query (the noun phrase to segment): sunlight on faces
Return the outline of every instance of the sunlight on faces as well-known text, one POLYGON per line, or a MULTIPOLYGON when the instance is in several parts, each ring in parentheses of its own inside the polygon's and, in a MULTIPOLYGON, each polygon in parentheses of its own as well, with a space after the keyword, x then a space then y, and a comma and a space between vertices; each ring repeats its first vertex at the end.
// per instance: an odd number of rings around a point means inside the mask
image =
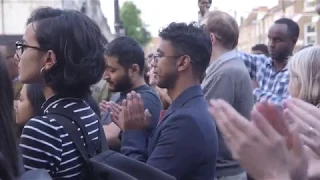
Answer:
MULTIPOLYGON (((44 71, 48 71, 56 62, 56 57, 53 51, 51 50, 44 52, 32 48, 24 47, 24 51, 23 52, 20 56, 19 63, 19 80, 23 83, 41 83, 42 81, 41 69, 43 68, 44 71)), ((23 36, 23 44, 29 45, 30 46, 39 47, 39 44, 36 39, 36 35, 34 29, 37 26, 33 23, 28 24, 27 26, 23 36)), ((17 56, 14 57, 17 58, 17 56)))

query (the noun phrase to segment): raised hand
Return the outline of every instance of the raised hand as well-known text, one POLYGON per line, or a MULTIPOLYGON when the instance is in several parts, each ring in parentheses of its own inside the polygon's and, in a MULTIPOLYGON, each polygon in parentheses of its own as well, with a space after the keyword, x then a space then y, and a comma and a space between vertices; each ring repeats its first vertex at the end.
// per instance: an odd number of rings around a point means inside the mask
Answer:
POLYGON ((99 104, 100 111, 101 113, 105 112, 108 108, 107 105, 108 107, 108 102, 104 100, 102 100, 99 104))
POLYGON ((151 118, 151 115, 148 110, 144 110, 144 106, 143 101, 140 94, 137 94, 136 92, 132 92, 127 94, 127 99, 122 101, 122 109, 120 113, 119 114, 118 118, 119 119, 114 122, 124 131, 129 130, 143 130, 147 128, 149 126, 151 118))
POLYGON ((304 144, 310 148, 314 153, 313 155, 316 154, 320 159, 320 109, 310 104, 298 99, 290 99, 284 103, 285 105, 284 115, 295 123, 296 127, 296 129, 300 134, 304 144))
POLYGON ((122 110, 122 107, 119 105, 113 102, 109 102, 107 105, 107 109, 109 110, 110 114, 110 116, 113 122, 116 122, 118 119, 119 115, 122 110))
MULTIPOLYGON (((296 180, 303 179, 303 177, 307 176, 307 169, 305 168, 300 168, 308 165, 308 160, 306 154, 307 150, 306 152, 301 145, 301 140, 296 133, 292 133, 289 129, 289 125, 288 120, 287 118, 286 120, 282 110, 280 110, 278 106, 268 103, 264 102, 260 102, 262 103, 259 103, 255 106, 258 112, 260 112, 263 116, 269 123, 282 137, 286 139, 287 149, 288 147, 289 153, 289 160, 291 165, 290 172, 290 173, 292 180, 296 180)), ((259 125, 258 128, 260 127, 261 130, 261 128, 259 125)))
MULTIPOLYGON (((253 121, 249 121, 239 114, 239 113, 223 100, 209 102, 213 105, 209 109, 210 113, 214 116, 217 124, 224 137, 226 143, 231 151, 234 158, 240 162, 241 166, 245 168, 252 177, 256 179, 290 179, 292 176, 292 172, 291 157, 288 149, 286 140, 281 134, 277 132, 264 116, 257 109, 253 109, 252 116, 253 121)), ((292 136, 292 149, 299 155, 295 156, 303 158, 304 151, 303 147, 298 136, 292 136)), ((298 172, 299 177, 306 177, 307 164, 299 164, 302 170, 298 172)), ((307 161, 298 161, 302 163, 307 161)))

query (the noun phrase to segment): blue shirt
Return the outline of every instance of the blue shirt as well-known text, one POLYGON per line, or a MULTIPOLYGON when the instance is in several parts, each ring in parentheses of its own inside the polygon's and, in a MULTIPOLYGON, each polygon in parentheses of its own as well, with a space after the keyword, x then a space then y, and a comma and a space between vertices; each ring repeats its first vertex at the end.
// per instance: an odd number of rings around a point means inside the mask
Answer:
POLYGON ((259 87, 254 89, 253 92, 256 101, 258 102, 262 100, 267 100, 273 103, 277 104, 281 104, 283 100, 289 97, 288 87, 289 81, 289 74, 287 66, 282 69, 281 71, 277 71, 272 62, 272 59, 263 55, 254 55, 238 52, 239 57, 244 61, 249 71, 250 75, 252 79, 257 81, 259 87))

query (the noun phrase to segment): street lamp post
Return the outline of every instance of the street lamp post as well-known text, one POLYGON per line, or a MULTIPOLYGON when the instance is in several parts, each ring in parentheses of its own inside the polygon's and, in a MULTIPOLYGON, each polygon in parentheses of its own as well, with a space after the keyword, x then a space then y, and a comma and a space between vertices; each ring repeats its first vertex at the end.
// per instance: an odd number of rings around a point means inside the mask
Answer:
POLYGON ((114 0, 114 13, 115 21, 114 25, 116 36, 117 37, 125 35, 125 31, 124 30, 123 24, 120 17, 119 2, 118 0, 114 0))

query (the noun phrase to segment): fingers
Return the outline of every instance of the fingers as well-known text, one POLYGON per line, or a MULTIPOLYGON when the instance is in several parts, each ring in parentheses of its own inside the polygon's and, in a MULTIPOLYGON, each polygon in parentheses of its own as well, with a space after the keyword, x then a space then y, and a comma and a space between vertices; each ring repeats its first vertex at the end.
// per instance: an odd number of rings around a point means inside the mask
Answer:
POLYGON ((234 134, 236 134, 238 130, 234 127, 233 128, 233 124, 230 122, 228 117, 222 109, 220 105, 217 101, 211 100, 210 102, 211 106, 209 109, 210 113, 214 116, 215 120, 216 123, 219 129, 222 133, 225 139, 225 141, 231 141, 233 138, 234 140, 234 134))
POLYGON ((133 112, 132 102, 132 98, 131 93, 128 93, 127 96, 126 103, 126 107, 129 114, 132 114, 133 112))
MULTIPOLYGON (((256 126, 260 131, 256 132, 254 133, 260 134, 260 132, 265 135, 260 137, 263 139, 261 140, 267 140, 267 138, 271 140, 271 141, 276 140, 278 139, 280 135, 278 134, 268 122, 265 118, 257 109, 253 109, 252 114, 252 119, 254 123, 256 126)), ((254 130, 253 128, 252 130, 254 130)))
POLYGON ((144 112, 142 110, 140 113, 139 100, 139 99, 136 92, 132 91, 130 94, 131 96, 132 110, 134 117, 135 120, 139 118, 139 114, 144 112))
POLYGON ((130 121, 129 117, 130 118, 127 106, 127 101, 125 98, 122 102, 122 106, 121 104, 122 109, 121 113, 122 117, 120 118, 122 122, 121 121, 123 129, 124 130, 126 130, 128 127, 127 122, 131 122, 130 121))
POLYGON ((296 120, 300 119, 302 120, 310 126, 318 130, 320 130, 320 120, 319 122, 320 116, 320 110, 314 106, 312 108, 312 105, 296 99, 292 99, 285 102, 285 107, 293 114, 297 117, 296 120))
POLYGON ((293 98, 291 98, 291 99, 284 102, 285 106, 292 104, 293 104, 307 112, 309 114, 317 118, 318 119, 320 119, 320 113, 319 108, 313 105, 303 101, 299 99, 293 98))
POLYGON ((136 94, 137 98, 136 96, 137 100, 137 105, 139 114, 144 114, 145 110, 143 101, 140 94, 136 94))
POLYGON ((316 143, 316 141, 309 137, 304 135, 302 135, 300 136, 302 141, 304 145, 308 146, 310 149, 311 150, 318 156, 320 156, 320 148, 318 143, 316 143))
POLYGON ((258 111, 262 114, 261 115, 265 117, 265 118, 268 122, 280 135, 285 136, 290 136, 288 124, 287 125, 286 121, 283 116, 281 111, 275 106, 266 102, 261 102, 263 103, 259 103, 255 106, 257 110, 258 111))
POLYGON ((100 102, 99 105, 100 111, 103 112, 107 110, 108 109, 108 105, 107 101, 104 100, 100 102))
POLYGON ((245 135, 234 122, 238 122, 242 117, 237 114, 233 114, 231 115, 229 114, 233 111, 227 109, 231 106, 223 107, 227 104, 221 103, 221 99, 220 101, 212 101, 214 100, 210 101, 211 107, 209 108, 209 112, 214 116, 216 124, 223 135, 224 140, 227 145, 231 151, 234 159, 238 159, 239 157, 237 150, 239 149, 239 142, 243 141, 244 138, 245 140, 245 135))
POLYGON ((300 133, 304 134, 308 134, 310 130, 310 128, 313 128, 303 120, 297 116, 297 114, 292 111, 288 109, 285 109, 284 112, 284 116, 288 118, 289 119, 290 119, 294 122, 296 127, 295 130, 300 133))
POLYGON ((151 122, 151 116, 152 118, 151 114, 147 108, 144 112, 145 117, 144 120, 145 122, 145 126, 149 126, 151 122))
POLYGON ((292 151, 296 156, 297 157, 301 157, 306 154, 304 154, 304 149, 302 141, 297 133, 295 133, 294 132, 293 137, 292 151))

